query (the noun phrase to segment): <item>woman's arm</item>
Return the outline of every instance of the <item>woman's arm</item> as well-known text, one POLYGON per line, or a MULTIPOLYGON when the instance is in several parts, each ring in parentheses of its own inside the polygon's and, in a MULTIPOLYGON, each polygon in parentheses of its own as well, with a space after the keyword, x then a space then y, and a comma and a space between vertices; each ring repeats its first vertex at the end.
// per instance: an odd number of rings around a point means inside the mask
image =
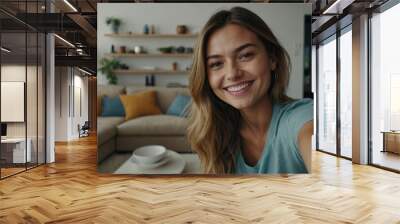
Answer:
POLYGON ((305 123, 300 130, 299 134, 298 135, 298 143, 299 149, 306 166, 308 173, 311 173, 311 156, 312 146, 311 146, 313 130, 313 122, 312 120, 305 123))

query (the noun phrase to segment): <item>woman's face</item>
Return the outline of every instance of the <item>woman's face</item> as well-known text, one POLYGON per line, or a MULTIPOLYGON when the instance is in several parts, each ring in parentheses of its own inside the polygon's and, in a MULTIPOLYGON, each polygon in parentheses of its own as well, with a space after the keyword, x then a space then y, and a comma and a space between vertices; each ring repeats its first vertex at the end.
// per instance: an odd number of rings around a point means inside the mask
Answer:
POLYGON ((265 99, 270 85, 271 77, 271 70, 275 69, 276 63, 271 60, 261 40, 251 31, 239 25, 233 24, 228 24, 210 35, 207 45, 206 62, 206 67, 209 83, 216 96, 223 101, 239 110, 251 107, 260 101, 265 99))

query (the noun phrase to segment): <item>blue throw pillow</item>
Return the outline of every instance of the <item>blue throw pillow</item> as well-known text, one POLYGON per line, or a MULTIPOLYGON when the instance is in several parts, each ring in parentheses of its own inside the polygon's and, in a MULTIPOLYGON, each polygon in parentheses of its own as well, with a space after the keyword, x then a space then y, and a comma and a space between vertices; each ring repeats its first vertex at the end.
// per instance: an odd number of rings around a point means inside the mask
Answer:
POLYGON ((169 107, 166 113, 166 114, 171 115, 186 117, 186 111, 188 106, 191 99, 191 97, 190 96, 182 95, 177 95, 174 100, 169 107))
POLYGON ((125 112, 124 108, 122 104, 119 96, 112 97, 106 96, 104 96, 102 102, 102 116, 114 116, 123 117, 125 116, 125 112))

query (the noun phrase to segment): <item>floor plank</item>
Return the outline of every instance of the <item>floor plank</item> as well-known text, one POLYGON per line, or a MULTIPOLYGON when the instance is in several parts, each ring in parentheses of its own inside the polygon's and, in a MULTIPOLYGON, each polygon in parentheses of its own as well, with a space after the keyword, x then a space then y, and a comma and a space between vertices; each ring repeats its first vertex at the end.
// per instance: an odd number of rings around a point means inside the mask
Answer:
POLYGON ((101 174, 96 172, 96 141, 95 136, 68 143, 56 143, 56 163, 42 166, 0 181, 0 223, 400 223, 400 175, 373 167, 353 164, 349 161, 318 152, 313 152, 313 173, 309 175, 275 175, 265 176, 217 177, 193 176, 184 178, 176 176, 151 177, 101 174))

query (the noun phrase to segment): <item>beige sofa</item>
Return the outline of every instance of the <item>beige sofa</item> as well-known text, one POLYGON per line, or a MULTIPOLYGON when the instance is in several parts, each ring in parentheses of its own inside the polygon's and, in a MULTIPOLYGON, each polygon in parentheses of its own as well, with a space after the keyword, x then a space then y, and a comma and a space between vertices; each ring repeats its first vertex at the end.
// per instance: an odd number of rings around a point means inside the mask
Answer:
POLYGON ((128 152, 132 151, 138 147, 151 144, 158 144, 166 146, 169 149, 179 152, 192 152, 186 138, 187 119, 183 117, 173 116, 165 114, 168 108, 178 94, 188 95, 188 90, 185 88, 149 87, 106 85, 98 85, 98 96, 116 96, 122 94, 131 94, 148 89, 152 89, 156 90, 158 103, 163 114, 139 117, 131 120, 125 121, 124 117, 106 117, 98 116, 97 122, 98 163, 100 163, 115 152, 128 152))

